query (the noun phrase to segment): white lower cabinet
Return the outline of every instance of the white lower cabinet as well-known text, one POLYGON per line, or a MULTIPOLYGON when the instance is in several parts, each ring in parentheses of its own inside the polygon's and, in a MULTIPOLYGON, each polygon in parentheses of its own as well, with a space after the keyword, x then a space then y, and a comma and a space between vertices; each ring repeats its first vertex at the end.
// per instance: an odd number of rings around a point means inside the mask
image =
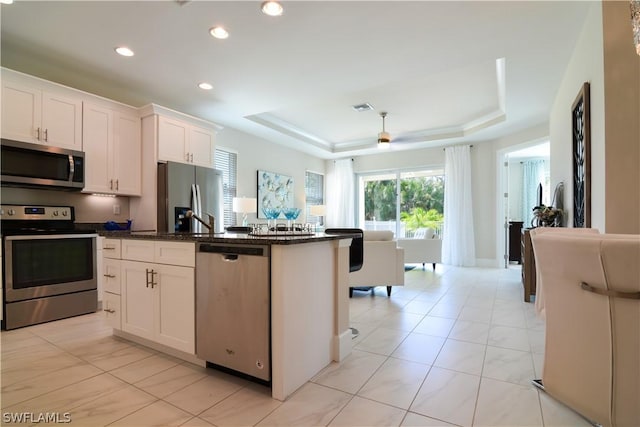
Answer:
POLYGON ((121 266, 121 274, 122 330, 140 337, 148 339, 191 354, 195 354, 195 305, 194 268, 187 267, 123 260, 121 266))
POLYGON ((99 269, 101 273, 99 279, 100 287, 101 291, 99 293, 102 303, 102 309, 106 317, 109 324, 115 329, 121 330, 121 278, 120 267, 121 263, 120 256, 120 239, 102 238, 100 238, 100 252, 102 252, 102 260, 99 269))
POLYGON ((103 296, 102 309, 105 314, 108 324, 113 328, 118 330, 122 330, 121 323, 121 296, 118 294, 113 294, 106 291, 103 296))
POLYGON ((144 240, 136 239, 122 239, 122 260, 120 264, 121 326, 123 331, 167 346, 191 354, 195 354, 195 243, 144 240))

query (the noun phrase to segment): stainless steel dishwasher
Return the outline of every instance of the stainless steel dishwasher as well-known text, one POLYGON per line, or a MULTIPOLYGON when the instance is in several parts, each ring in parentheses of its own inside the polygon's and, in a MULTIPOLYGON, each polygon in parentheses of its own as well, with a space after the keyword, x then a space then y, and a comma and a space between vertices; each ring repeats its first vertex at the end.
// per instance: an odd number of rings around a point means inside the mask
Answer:
POLYGON ((270 279, 269 246, 198 243, 196 258, 196 353, 199 358, 208 362, 208 366, 220 367, 244 374, 264 382, 270 382, 271 376, 270 349, 270 279))

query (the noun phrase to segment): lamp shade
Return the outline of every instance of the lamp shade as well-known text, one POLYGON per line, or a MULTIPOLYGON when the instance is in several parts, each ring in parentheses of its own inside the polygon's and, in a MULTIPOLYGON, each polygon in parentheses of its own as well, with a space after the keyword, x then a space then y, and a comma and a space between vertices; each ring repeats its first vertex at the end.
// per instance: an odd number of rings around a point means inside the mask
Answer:
POLYGON ((257 212, 257 200, 254 198, 246 198, 242 197, 240 198, 233 198, 232 203, 232 208, 233 212, 238 213, 253 213, 257 212))
POLYGON ((314 205, 310 207, 310 215, 315 216, 324 216, 326 213, 326 206, 324 205, 314 205))

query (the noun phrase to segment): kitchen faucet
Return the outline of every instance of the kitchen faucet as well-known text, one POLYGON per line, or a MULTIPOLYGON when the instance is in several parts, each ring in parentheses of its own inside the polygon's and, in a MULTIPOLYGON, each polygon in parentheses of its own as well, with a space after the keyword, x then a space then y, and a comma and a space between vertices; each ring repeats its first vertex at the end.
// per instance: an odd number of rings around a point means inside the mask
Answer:
POLYGON ((215 230, 215 220, 214 216, 208 213, 206 214, 208 218, 208 223, 206 222, 192 211, 193 210, 189 210, 184 214, 188 218, 193 218, 200 222, 203 225, 208 229, 209 234, 214 234, 215 230))

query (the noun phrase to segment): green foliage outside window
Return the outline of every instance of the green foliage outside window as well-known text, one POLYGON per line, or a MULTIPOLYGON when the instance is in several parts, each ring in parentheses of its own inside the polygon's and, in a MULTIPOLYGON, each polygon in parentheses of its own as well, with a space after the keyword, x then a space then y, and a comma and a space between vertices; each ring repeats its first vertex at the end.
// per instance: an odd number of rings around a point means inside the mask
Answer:
MULTIPOLYGON (((401 204, 400 208, 401 216, 400 220, 404 223, 407 230, 413 230, 426 227, 434 228, 443 221, 444 185, 444 176, 431 176, 402 179, 400 181, 401 204)), ((365 182, 365 220, 392 221, 396 219, 396 180, 379 180, 365 182)))

